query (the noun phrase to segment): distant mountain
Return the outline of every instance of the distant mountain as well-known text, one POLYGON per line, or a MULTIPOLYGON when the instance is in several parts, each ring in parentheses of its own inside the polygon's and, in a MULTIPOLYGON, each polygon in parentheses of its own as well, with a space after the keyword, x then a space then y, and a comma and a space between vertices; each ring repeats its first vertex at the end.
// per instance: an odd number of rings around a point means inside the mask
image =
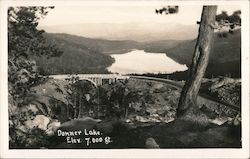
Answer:
POLYGON ((78 46, 79 47, 85 46, 86 48, 91 49, 97 50, 101 53, 106 54, 116 54, 129 52, 132 49, 138 48, 137 47, 141 44, 137 42, 130 40, 108 40, 100 39, 88 38, 80 36, 73 35, 61 33, 48 33, 50 34, 45 34, 46 38, 49 39, 56 41, 64 41, 78 46))
POLYGON ((165 23, 125 23, 121 24, 113 23, 85 23, 87 24, 71 25, 45 26, 41 26, 39 27, 50 33, 67 33, 72 35, 76 35, 85 37, 102 39, 115 40, 132 40, 140 42, 152 41, 167 40, 182 40, 193 39, 197 37, 198 25, 193 25, 193 26, 177 24, 165 23))
MULTIPOLYGON (((236 77, 240 77, 241 71, 240 72, 241 66, 241 30, 239 29, 234 32, 234 34, 227 34, 227 38, 220 38, 216 32, 214 36, 214 41, 212 47, 210 56, 209 63, 207 70, 207 75, 224 75, 229 74, 232 76, 236 77)), ((156 52, 166 53, 169 57, 182 64, 185 64, 190 65, 192 60, 192 56, 194 51, 196 40, 196 39, 192 40, 186 40, 175 43, 176 46, 172 47, 166 46, 160 42, 159 43, 155 42, 155 44, 150 47, 146 47, 144 51, 151 52, 156 52)))

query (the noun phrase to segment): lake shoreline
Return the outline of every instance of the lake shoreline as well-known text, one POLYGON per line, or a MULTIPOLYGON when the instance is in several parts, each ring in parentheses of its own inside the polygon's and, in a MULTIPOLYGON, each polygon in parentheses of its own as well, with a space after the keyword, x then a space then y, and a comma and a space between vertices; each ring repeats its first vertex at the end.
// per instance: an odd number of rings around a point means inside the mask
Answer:
POLYGON ((133 49, 133 50, 127 53, 121 54, 111 54, 110 56, 115 59, 115 61, 111 66, 107 68, 110 72, 114 73, 125 74, 130 74, 134 73, 137 74, 152 73, 159 74, 165 73, 163 74, 169 73, 173 73, 177 71, 183 71, 187 70, 187 66, 186 65, 182 65, 170 58, 164 53, 149 53, 142 50, 133 49))

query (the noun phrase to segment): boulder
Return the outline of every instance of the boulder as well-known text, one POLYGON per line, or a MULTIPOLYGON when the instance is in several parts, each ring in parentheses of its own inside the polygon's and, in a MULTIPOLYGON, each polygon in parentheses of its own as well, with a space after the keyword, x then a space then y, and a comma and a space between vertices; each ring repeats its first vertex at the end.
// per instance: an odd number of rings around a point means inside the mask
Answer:
POLYGON ((151 138, 147 138, 145 144, 145 148, 157 149, 160 148, 159 146, 154 139, 155 138, 149 137, 151 138))
POLYGON ((85 117, 83 118, 71 120, 61 124, 60 128, 58 129, 69 130, 80 130, 89 129, 93 129, 97 123, 101 121, 100 119, 94 119, 90 117, 85 117))
POLYGON ((221 125, 227 122, 228 120, 228 118, 226 117, 221 117, 219 118, 220 117, 213 119, 209 119, 209 123, 210 122, 214 124, 221 125))
POLYGON ((46 130, 46 134, 50 136, 55 134, 55 133, 57 130, 61 125, 62 124, 58 121, 56 120, 54 121, 49 124, 48 125, 48 129, 46 130))
POLYGON ((36 115, 36 117, 32 120, 28 120, 25 122, 25 126, 30 129, 35 128, 33 127, 38 127, 40 129, 45 131, 47 128, 48 124, 49 124, 51 119, 50 118, 43 115, 36 115))
POLYGON ((34 124, 38 126, 38 128, 42 130, 46 130, 48 125, 50 121, 50 118, 47 117, 43 115, 37 115, 33 121, 34 124))

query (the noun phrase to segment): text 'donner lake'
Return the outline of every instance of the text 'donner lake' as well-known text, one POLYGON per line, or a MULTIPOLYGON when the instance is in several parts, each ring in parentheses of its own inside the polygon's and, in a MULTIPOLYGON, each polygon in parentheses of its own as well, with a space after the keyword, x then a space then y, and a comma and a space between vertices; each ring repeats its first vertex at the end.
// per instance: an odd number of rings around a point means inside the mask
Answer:
POLYGON ((186 65, 182 65, 176 62, 167 56, 163 53, 148 53, 143 50, 133 50, 133 51, 123 54, 115 54, 111 55, 115 60, 115 62, 107 69, 110 71, 114 73, 127 74, 135 73, 139 74, 148 73, 172 73, 178 71, 184 71, 188 68, 187 67, 186 65))

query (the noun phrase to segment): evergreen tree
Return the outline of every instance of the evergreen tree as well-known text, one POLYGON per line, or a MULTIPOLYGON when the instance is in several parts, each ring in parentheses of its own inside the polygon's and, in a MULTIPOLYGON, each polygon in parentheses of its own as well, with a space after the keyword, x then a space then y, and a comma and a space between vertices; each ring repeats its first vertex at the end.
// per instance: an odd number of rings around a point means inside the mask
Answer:
POLYGON ((39 84, 41 79, 37 70, 36 63, 32 58, 34 56, 45 56, 49 57, 54 56, 58 56, 63 53, 58 50, 55 46, 48 43, 43 36, 44 31, 37 29, 39 19, 47 15, 49 9, 53 9, 53 7, 10 7, 8 10, 8 79, 9 99, 9 103, 8 107, 9 111, 9 140, 10 148, 33 147, 31 148, 45 146, 48 144, 46 138, 45 132, 37 128, 28 130, 24 129, 25 122, 35 116, 34 115, 33 111, 21 112, 19 108, 25 105, 24 101, 27 96, 30 92, 30 88, 36 84, 39 84))
POLYGON ((57 49, 56 46, 49 43, 46 40, 43 36, 44 30, 37 29, 39 19, 40 19, 47 15, 49 9, 53 9, 55 7, 10 7, 8 10, 8 68, 9 92, 14 98, 21 97, 26 94, 30 87, 35 84, 38 80, 39 75, 37 69, 35 60, 31 60, 31 57, 36 56, 44 56, 51 57, 58 56, 63 53, 57 49))

